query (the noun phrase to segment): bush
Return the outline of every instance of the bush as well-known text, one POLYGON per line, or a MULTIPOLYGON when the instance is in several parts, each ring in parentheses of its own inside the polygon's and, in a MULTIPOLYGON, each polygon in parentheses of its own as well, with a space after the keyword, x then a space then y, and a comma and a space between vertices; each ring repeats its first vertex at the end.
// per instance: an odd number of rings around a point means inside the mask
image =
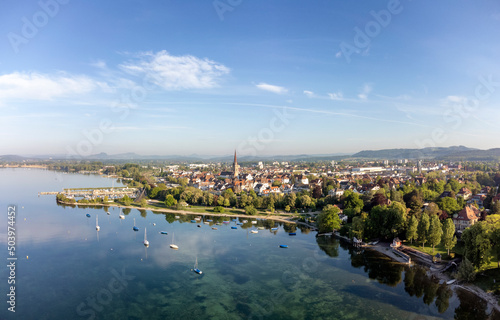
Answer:
POLYGON ((223 213, 225 211, 224 207, 220 206, 215 206, 217 207, 214 207, 213 211, 216 212, 223 213))

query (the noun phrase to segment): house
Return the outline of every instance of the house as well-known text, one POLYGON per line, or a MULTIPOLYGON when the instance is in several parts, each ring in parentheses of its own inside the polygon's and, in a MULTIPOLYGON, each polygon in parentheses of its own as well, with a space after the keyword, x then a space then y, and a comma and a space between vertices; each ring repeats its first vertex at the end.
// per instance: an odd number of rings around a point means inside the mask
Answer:
POLYGON ((335 188, 337 189, 332 189, 328 191, 328 195, 334 197, 340 197, 344 194, 344 190, 340 188, 335 188))
POLYGON ((472 225, 478 221, 480 216, 480 211, 476 207, 469 205, 462 210, 452 219, 455 225, 455 230, 460 232, 472 225))
POLYGON ((457 192, 457 197, 459 196, 463 198, 464 200, 468 200, 472 197, 472 193, 468 188, 462 187, 458 193, 457 192))
POLYGON ((469 204, 470 204, 476 203, 480 209, 484 207, 484 200, 485 200, 487 196, 483 194, 475 194, 477 195, 473 195, 469 201, 466 202, 469 204))
POLYGON ((392 244, 390 245, 392 248, 396 248, 400 247, 402 243, 401 244, 401 240, 397 237, 395 239, 394 237, 392 244))

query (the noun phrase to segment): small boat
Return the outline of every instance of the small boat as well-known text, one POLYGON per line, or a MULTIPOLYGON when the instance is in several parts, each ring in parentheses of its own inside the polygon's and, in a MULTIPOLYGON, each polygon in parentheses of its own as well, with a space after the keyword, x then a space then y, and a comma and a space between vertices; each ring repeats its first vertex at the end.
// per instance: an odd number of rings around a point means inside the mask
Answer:
POLYGON ((195 218, 196 221, 200 221, 201 219, 201 217, 199 216, 195 218))
POLYGON ((237 221, 237 219, 231 219, 231 221, 237 221))
POLYGON ((149 245, 149 241, 147 240, 146 231, 146 227, 145 229, 144 240, 143 242, 144 246, 148 247, 149 245))
POLYGON ((231 229, 237 229, 237 227, 233 226, 232 225, 231 229))
POLYGON ((204 224, 209 225, 209 222, 207 221, 205 221, 204 224))
POLYGON ((288 245, 283 245, 283 244, 278 247, 282 248, 288 248, 288 245))
POLYGON ((107 215, 110 215, 111 214, 108 210, 107 213, 107 215))
POLYGON ((200 228, 201 228, 201 225, 198 224, 197 227, 200 228))
POLYGON ((175 219, 179 219, 181 217, 179 216, 175 216, 175 219))
POLYGON ((295 236, 296 234, 296 232, 291 232, 290 231, 289 236, 295 236))
POLYGON ((125 219, 125 216, 124 216, 122 211, 120 210, 119 218, 121 219, 125 219))
POLYGON ((135 231, 139 231, 139 228, 135 226, 135 217, 134 219, 134 223, 133 230, 135 231))
POLYGON ((255 234, 258 233, 258 230, 251 230, 250 232, 255 234))
POLYGON ((453 279, 446 282, 447 285, 453 284, 456 280, 457 279, 453 279))
POLYGON ((217 227, 212 227, 212 230, 217 230, 217 227))
POLYGON ((198 262, 196 257, 196 260, 193 271, 198 274, 202 274, 202 272, 198 267, 198 262))
POLYGON ((192 220, 189 222, 193 223, 196 223, 196 220, 192 220))
POLYGON ((86 217, 90 218, 92 216, 88 213, 87 212, 86 217))
POLYGON ((255 221, 251 221, 252 224, 257 224, 257 223, 256 219, 255 221))
POLYGON ((244 220, 241 222, 246 223, 248 222, 248 220, 244 220))
POLYGON ((174 234, 172 234, 172 244, 170 244, 170 248, 173 249, 177 250, 178 248, 179 247, 175 244, 174 243, 174 234))
POLYGON ((272 229, 271 227, 271 231, 276 231, 279 229, 277 227, 273 227, 272 229))
POLYGON ((98 224, 98 217, 96 214, 96 230, 99 231, 100 230, 100 226, 98 224))
POLYGON ((160 231, 160 235, 161 234, 167 235, 169 233, 166 231, 160 231))
POLYGON ((264 228, 266 227, 260 226, 256 229, 262 230, 266 229, 264 228))
POLYGON ((239 222, 237 222, 236 225, 243 225, 243 223, 239 222))
POLYGON ((210 219, 205 220, 208 222, 214 222, 212 221, 214 220, 210 219))
POLYGON ((227 224, 231 222, 229 221, 223 221, 223 223, 227 224))

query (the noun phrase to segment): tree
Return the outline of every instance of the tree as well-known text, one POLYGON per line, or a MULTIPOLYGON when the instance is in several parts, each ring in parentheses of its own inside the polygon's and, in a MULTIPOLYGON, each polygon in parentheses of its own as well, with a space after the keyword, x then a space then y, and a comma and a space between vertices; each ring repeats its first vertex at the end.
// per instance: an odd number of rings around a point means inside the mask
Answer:
POLYGON ((147 201, 144 197, 140 202, 140 206, 144 208, 147 207, 148 202, 147 201))
POLYGON ((316 185, 313 190, 312 197, 316 199, 318 199, 322 197, 322 190, 321 186, 317 185, 316 185))
POLYGON ((365 227, 366 227, 366 222, 368 217, 367 213, 362 213, 361 216, 357 216, 353 218, 351 231, 353 235, 354 236, 359 239, 363 239, 365 227))
POLYGON ((442 197, 437 203, 440 209, 444 211, 449 215, 451 215, 458 211, 462 209, 458 204, 456 199, 449 197, 442 197))
POLYGON ((230 206, 230 202, 229 198, 224 198, 224 205, 225 207, 229 207, 230 206))
POLYGON ((336 206, 331 205, 329 204, 323 208, 322 212, 318 216, 317 221, 318 227, 320 232, 323 232, 337 230, 340 228, 341 221, 338 215, 340 213, 340 209, 336 206))
POLYGON ((418 224, 417 232, 418 236, 418 240, 422 243, 422 247, 424 247, 428 239, 428 233, 430 225, 430 222, 428 214, 424 212, 422 215, 418 224))
POLYGON ((423 205, 423 198, 422 194, 420 190, 415 189, 410 192, 411 193, 405 194, 403 198, 405 202, 407 207, 411 209, 412 214, 419 213, 420 213, 421 209, 423 205))
POLYGON ((359 198, 359 195, 349 190, 348 190, 344 192, 343 206, 344 204, 344 209, 350 209, 350 208, 354 209, 359 208, 359 211, 361 211, 364 205, 363 201, 359 198))
POLYGON ((433 215, 430 219, 430 224, 428 236, 428 240, 430 245, 432 245, 433 249, 433 254, 435 246, 440 244, 441 242, 443 232, 442 228, 441 223, 437 215, 433 215))
POLYGON ((450 250, 451 249, 456 245, 457 241, 457 239, 455 235, 454 237, 455 230, 455 226, 452 220, 452 219, 449 218, 444 221, 443 226, 443 230, 442 241, 444 246, 447 250, 449 256, 450 250))
POLYGON ((495 202, 491 205, 491 207, 490 214, 494 215, 495 214, 500 214, 500 200, 499 200, 495 202))
POLYGON ((256 215, 257 213, 257 209, 251 205, 245 207, 245 213, 248 215, 256 215))
POLYGON ((464 230, 462 235, 462 239, 465 245, 465 257, 471 261, 475 268, 479 268, 488 263, 489 263, 490 257, 489 250, 490 252, 491 244, 487 232, 487 225, 483 222, 479 222, 464 230))
POLYGON ((285 209, 286 212, 290 212, 291 209, 289 205, 286 205, 284 209, 285 209))
POLYGON ((170 207, 175 206, 177 204, 177 200, 170 194, 166 196, 165 205, 165 206, 170 207))
POLYGON ((465 258, 460 265, 458 269, 457 278, 462 281, 471 282, 475 280, 475 271, 472 262, 465 258))
POLYGON ((418 221, 414 214, 413 214, 409 220, 408 226, 406 232, 406 237, 412 244, 412 241, 417 239, 417 235, 418 221))

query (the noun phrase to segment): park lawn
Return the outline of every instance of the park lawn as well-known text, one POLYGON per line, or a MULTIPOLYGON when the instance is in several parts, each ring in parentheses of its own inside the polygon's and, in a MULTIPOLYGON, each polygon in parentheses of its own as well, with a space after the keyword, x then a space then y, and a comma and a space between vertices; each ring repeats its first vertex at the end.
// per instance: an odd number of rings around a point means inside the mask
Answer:
MULTIPOLYGON (((442 244, 435 246, 434 250, 434 254, 432 246, 430 246, 426 245, 423 249, 421 244, 415 242, 412 244, 405 242, 404 245, 405 245, 416 250, 426 253, 432 256, 435 256, 439 252, 443 260, 447 260, 450 259, 450 258, 447 251, 442 244)), ((459 252, 455 251, 456 245, 455 248, 454 248, 450 250, 450 254, 454 252, 454 253, 458 253, 459 252)))

